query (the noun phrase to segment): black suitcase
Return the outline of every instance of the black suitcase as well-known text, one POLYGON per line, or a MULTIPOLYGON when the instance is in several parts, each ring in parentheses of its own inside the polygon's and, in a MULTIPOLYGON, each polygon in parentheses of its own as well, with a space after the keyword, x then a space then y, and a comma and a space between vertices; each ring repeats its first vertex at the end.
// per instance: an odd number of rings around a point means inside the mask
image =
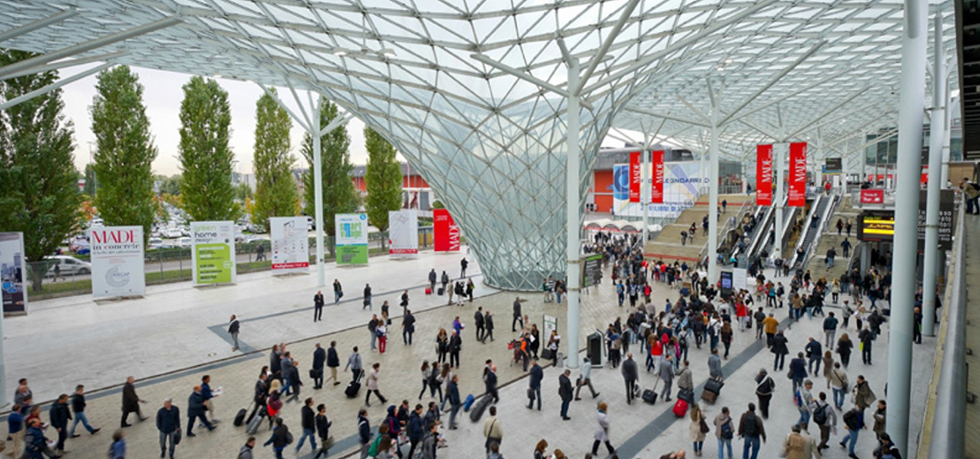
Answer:
POLYGON ((720 392, 725 383, 716 379, 708 379, 705 383, 704 391, 714 392, 716 395, 721 393, 720 392))
POLYGON ((360 389, 361 385, 360 381, 351 381, 345 389, 345 395, 349 398, 356 398, 360 389))
POLYGON ((239 427, 243 425, 244 423, 245 418, 247 415, 247 409, 240 409, 236 415, 234 419, 233 423, 235 427, 239 427))
POLYGON ((650 404, 655 404, 657 399, 658 395, 657 393, 650 389, 645 389, 642 394, 642 399, 645 403, 650 404))
POLYGON ((487 408, 492 400, 492 396, 488 394, 484 396, 471 407, 470 412, 470 418, 473 423, 478 422, 481 417, 483 413, 487 408))
POLYGON ((437 291, 438 295, 440 296, 444 295, 445 291, 445 289, 444 287, 440 287, 437 291))
POLYGON ((677 398, 685 401, 691 404, 694 402, 694 394, 692 390, 686 389, 680 389, 677 394, 677 398))

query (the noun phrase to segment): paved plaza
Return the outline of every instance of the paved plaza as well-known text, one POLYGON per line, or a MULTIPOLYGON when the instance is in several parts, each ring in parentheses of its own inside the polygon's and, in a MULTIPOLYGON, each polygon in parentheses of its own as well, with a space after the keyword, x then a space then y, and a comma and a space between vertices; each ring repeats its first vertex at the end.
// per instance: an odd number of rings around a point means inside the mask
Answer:
MULTIPOLYGON (((333 305, 330 287, 324 288, 328 302, 322 322, 312 323, 312 295, 315 291, 315 275, 272 278, 267 272, 242 276, 237 286, 196 289, 185 283, 151 288, 144 299, 96 304, 87 298, 68 298, 38 303, 30 316, 6 320, 9 382, 27 376, 37 399, 48 401, 82 383, 90 389, 88 418, 104 432, 68 441, 73 457, 102 457, 120 417, 120 383, 130 374, 137 377, 137 393, 146 401, 142 414, 152 416, 165 398, 172 397, 183 410, 192 389, 206 373, 224 393, 216 400, 217 416, 224 421, 212 434, 198 428, 199 437, 187 439, 178 446, 177 458, 233 457, 248 436, 230 422, 237 410, 248 405, 259 369, 268 364, 269 346, 286 341, 305 381, 301 396, 326 404, 336 445, 330 456, 341 457, 356 450, 356 411, 363 405, 364 389, 355 400, 343 396, 343 385, 314 390, 307 374, 315 343, 337 342, 342 363, 353 346, 360 346, 365 365, 381 362, 380 390, 392 403, 417 402, 421 384, 420 363, 435 356, 435 336, 439 328, 449 328, 456 315, 468 326, 463 333, 462 367, 458 370, 461 395, 483 393, 481 377, 484 359, 492 358, 499 368, 501 402, 497 405, 505 433, 501 449, 505 457, 530 457, 535 443, 542 437, 574 459, 582 457, 591 447, 595 421, 595 401, 583 393, 583 400, 572 404, 569 421, 560 421, 556 368, 545 368, 543 412, 526 410, 526 378, 519 365, 510 365, 511 309, 515 294, 482 287, 475 262, 468 269, 478 285, 475 302, 462 307, 446 306, 447 297, 422 294, 429 268, 458 277, 460 255, 426 254, 405 262, 373 257, 368 267, 327 269, 328 284, 338 277, 347 293, 339 305, 333 305), (393 323, 386 354, 368 351, 370 336, 364 325, 385 299, 392 304, 393 323), (413 346, 402 345, 397 296, 407 288, 418 320, 413 346), (495 341, 481 344, 474 339, 473 312, 480 306, 496 315, 495 341), (232 353, 224 328, 231 313, 242 316, 242 352, 232 353), (361 291, 366 281, 371 283, 375 291, 374 311, 361 310, 361 291)), ((657 457, 674 449, 691 449, 688 418, 678 419, 669 411, 671 403, 626 405, 621 372, 607 367, 594 369, 592 375, 600 400, 608 402, 612 441, 622 457, 657 457)), ((716 405, 704 407, 710 421, 726 405, 737 418, 755 398, 752 377, 761 368, 772 368, 772 356, 750 330, 735 333, 731 358, 723 363, 727 383, 716 405)), ((799 416, 792 402, 789 379, 781 372, 775 374, 777 387, 766 428, 769 438, 759 457, 777 457, 783 438, 799 416)), ((603 329, 619 315, 625 319, 626 310, 617 307, 614 290, 607 282, 582 296, 582 339, 594 329, 603 329)), ((459 431, 443 430, 449 447, 438 450, 441 458, 483 457, 482 422, 475 424, 461 418, 459 431)), ((863 373, 879 399, 884 397, 888 324, 874 346, 874 366, 865 366, 854 358, 847 372, 851 381, 863 373)), ((159 451, 155 426, 145 421, 126 429, 131 458, 156 457, 159 451)), ((565 334, 564 306, 543 302, 542 294, 518 295, 526 299, 523 312, 540 327, 545 313, 559 318, 559 333, 565 334)), ((821 337, 821 319, 804 319, 794 324, 783 320, 792 354, 801 350, 808 336, 821 337)), ((708 347, 698 350, 692 340, 689 358, 698 394, 707 374, 708 347)), ((912 433, 921 422, 927 378, 913 380, 912 433)), ((923 345, 915 347, 915 364, 924 372, 931 366, 934 339, 926 338, 923 345)), ((281 414, 298 440, 300 433, 300 403, 287 403, 281 414)), ((676 299, 678 292, 654 282, 654 304, 676 299)), ((643 354, 635 344, 642 388, 652 387, 657 379, 643 371, 643 354)), ((843 458, 847 453, 837 445, 845 430, 840 427, 824 457, 843 458)), ((870 457, 874 439, 870 431, 859 439, 859 457, 870 457)), ((374 427, 384 418, 384 407, 375 401, 368 410, 374 427)), ((716 458, 715 438, 710 432, 704 453, 716 458)), ((827 391, 825 378, 815 377, 814 393, 827 391)), ((272 449, 258 447, 257 457, 273 457, 272 449)), ((264 425, 257 434, 261 445, 270 433, 264 425)), ((787 309, 775 309, 777 318, 784 320, 787 309)), ((735 441, 736 455, 740 457, 741 441, 735 441)))

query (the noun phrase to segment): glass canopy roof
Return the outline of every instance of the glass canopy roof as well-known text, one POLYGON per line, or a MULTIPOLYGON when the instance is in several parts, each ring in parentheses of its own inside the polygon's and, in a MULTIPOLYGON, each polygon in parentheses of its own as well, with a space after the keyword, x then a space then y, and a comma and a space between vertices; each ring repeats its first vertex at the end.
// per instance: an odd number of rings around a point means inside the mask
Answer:
MULTIPOLYGON (((13 30, 69 10, 67 17, 2 42, 2 46, 49 53, 174 17, 179 23, 72 55, 77 58, 103 56, 111 62, 203 75, 214 75, 322 93, 387 137, 426 178, 465 230, 492 286, 536 289, 544 276, 563 272, 565 98, 475 59, 476 53, 563 90, 567 71, 556 39, 561 36, 571 55, 588 65, 624 17, 621 32, 610 40, 607 57, 596 64, 582 93, 585 107, 580 111, 583 177, 589 176, 599 143, 611 126, 664 137, 700 153, 708 150, 706 131, 714 117, 719 126, 722 154, 740 159, 759 142, 809 139, 817 145, 816 155, 848 156, 846 140, 896 125, 903 2, 899 0, 407 0, 73 0, 16 0, 0 2, 0 15, 13 30)), ((934 3, 929 13, 942 12, 947 59, 955 55, 952 2, 934 3)), ((583 180, 581 200, 588 184, 583 180)))

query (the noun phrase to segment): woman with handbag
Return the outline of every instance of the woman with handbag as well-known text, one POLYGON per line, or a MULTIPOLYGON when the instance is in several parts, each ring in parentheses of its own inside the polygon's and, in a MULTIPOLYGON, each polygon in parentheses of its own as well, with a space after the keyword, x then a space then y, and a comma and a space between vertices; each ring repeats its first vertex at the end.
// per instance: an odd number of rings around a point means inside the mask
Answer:
POLYGON ((694 455, 700 457, 703 451, 703 444, 707 434, 710 430, 703 413, 698 403, 692 403, 690 411, 690 415, 691 423, 689 427, 690 436, 693 443, 694 455))

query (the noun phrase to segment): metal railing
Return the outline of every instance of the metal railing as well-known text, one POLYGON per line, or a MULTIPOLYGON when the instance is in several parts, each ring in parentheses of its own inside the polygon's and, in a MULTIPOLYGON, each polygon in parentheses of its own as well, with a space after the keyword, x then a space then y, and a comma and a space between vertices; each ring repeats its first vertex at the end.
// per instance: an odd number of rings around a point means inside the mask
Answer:
POLYGON ((829 229, 830 219, 829 217, 835 213, 842 201, 842 197, 835 193, 827 197, 832 200, 825 210, 821 218, 821 222, 819 226, 817 236, 813 238, 808 247, 805 248, 804 257, 800 265, 801 267, 806 266, 815 255, 822 235, 829 229))
MULTIPOLYGON (((754 208, 754 202, 751 200, 747 200, 742 203, 733 219, 729 218, 721 228, 717 235, 723 239, 727 236, 730 231, 734 230, 747 212, 754 208), (734 221, 734 227, 732 224, 734 221)), ((705 243, 698 255, 698 260, 704 260, 708 249, 708 239, 706 238, 705 243)))
POLYGON ((931 436, 928 440, 928 454, 922 454, 926 447, 925 443, 920 445, 919 457, 945 457, 956 458, 965 457, 965 426, 968 370, 965 359, 966 351, 966 256, 964 232, 964 208, 960 206, 957 219, 957 226, 950 267, 953 272, 951 280, 947 285, 947 295, 950 297, 945 306, 943 319, 944 327, 937 336, 946 338, 941 347, 942 356, 937 380, 935 384, 936 396, 932 417, 931 436))

